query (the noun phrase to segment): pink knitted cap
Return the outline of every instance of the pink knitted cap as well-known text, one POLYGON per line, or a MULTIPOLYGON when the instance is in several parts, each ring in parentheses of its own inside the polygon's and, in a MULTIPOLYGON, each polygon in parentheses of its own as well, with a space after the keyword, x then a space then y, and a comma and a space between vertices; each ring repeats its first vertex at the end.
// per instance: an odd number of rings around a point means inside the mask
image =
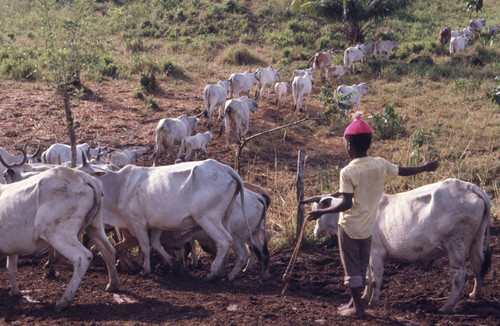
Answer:
POLYGON ((361 120, 361 115, 364 113, 359 111, 354 114, 354 120, 346 129, 344 133, 344 139, 346 135, 367 134, 371 134, 373 133, 372 129, 369 124, 362 119, 361 120))

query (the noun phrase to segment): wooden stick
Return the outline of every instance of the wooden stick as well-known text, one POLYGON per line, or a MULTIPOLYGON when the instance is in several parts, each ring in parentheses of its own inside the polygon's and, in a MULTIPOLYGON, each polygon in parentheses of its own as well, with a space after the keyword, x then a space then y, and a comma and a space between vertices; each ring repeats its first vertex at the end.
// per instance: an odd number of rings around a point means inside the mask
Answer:
POLYGON ((293 252, 285 273, 283 275, 282 280, 286 282, 281 293, 283 295, 285 295, 286 290, 287 290, 293 269, 295 265, 298 254, 304 234, 305 229, 307 220, 302 224, 302 226, 299 237, 294 251, 295 252, 293 252))

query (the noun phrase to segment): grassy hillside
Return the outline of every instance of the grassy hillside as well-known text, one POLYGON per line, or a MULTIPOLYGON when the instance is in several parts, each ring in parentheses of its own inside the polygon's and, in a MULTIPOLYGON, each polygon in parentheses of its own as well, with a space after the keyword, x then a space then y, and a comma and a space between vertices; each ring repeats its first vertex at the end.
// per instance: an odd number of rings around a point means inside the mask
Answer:
MULTIPOLYGON (((82 70, 81 76, 84 84, 116 79, 130 82, 153 108, 157 97, 145 79, 153 74, 160 84, 176 93, 200 95, 204 85, 251 66, 282 66, 282 80, 290 81, 292 70, 305 67, 308 59, 318 50, 335 49, 334 64, 340 64, 347 44, 337 24, 302 15, 289 9, 289 1, 192 0, 188 1, 56 1, 2 0, 0 4, 0 72, 3 79, 12 79, 24 82, 52 81, 56 71, 68 63, 65 58, 77 57, 82 70)), ((437 33, 444 25, 460 30, 468 25, 469 17, 462 0, 441 1, 417 0, 411 9, 373 27, 366 40, 391 39, 399 41, 401 47, 392 54, 389 61, 372 59, 343 80, 344 84, 367 82, 371 89, 361 103, 367 119, 381 128, 387 128, 383 115, 388 104, 401 119, 390 128, 401 127, 399 135, 388 139, 376 139, 370 152, 402 165, 420 164, 432 156, 439 156, 441 165, 437 172, 411 178, 390 180, 385 191, 391 193, 452 177, 472 182, 482 187, 493 199, 493 212, 495 217, 500 215, 500 107, 488 101, 488 94, 496 85, 495 76, 500 74, 500 60, 499 35, 490 38, 483 29, 482 37, 471 41, 465 53, 452 57, 438 44, 437 33)), ((307 195, 329 192, 337 187, 339 169, 349 162, 340 139, 345 125, 334 120, 342 115, 335 112, 331 123, 310 122, 250 144, 246 148, 244 179, 258 182, 270 189, 275 199, 269 215, 272 229, 282 235, 293 234, 296 202, 293 186, 295 163, 282 157, 295 156, 296 148, 279 151, 289 143, 307 144, 308 156, 307 195)), ((488 24, 500 24, 500 1, 485 0, 483 10, 471 18, 485 17, 488 24)), ((310 105, 309 116, 313 117, 327 109, 317 97, 321 86, 329 86, 317 81, 310 105)), ((288 111, 279 115, 270 127, 276 127, 298 118, 288 111)), ((266 102, 261 104, 264 110, 275 110, 274 105, 266 102)), ((192 114, 200 111, 202 101, 192 106, 192 114)), ((327 91, 336 88, 335 82, 327 91)))

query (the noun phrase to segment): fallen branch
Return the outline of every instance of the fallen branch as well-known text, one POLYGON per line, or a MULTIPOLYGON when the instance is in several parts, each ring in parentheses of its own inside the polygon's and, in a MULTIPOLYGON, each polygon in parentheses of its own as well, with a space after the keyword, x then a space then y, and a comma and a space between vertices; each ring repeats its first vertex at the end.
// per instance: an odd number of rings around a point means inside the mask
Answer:
POLYGON ((294 252, 293 252, 290 260, 286 270, 282 277, 283 281, 286 281, 285 285, 282 290, 281 294, 284 295, 288 287, 290 279, 291 279, 292 272, 296 262, 303 237, 304 237, 304 233, 307 220, 302 225, 296 246, 294 252))
MULTIPOLYGON (((282 126, 281 126, 262 132, 258 133, 247 138, 244 138, 242 142, 240 143, 238 147, 237 158, 237 166, 236 170, 237 170, 239 174, 241 174, 240 167, 240 159, 241 153, 245 145, 251 140, 257 137, 273 132, 286 128, 290 127, 297 124, 310 120, 319 120, 316 118, 305 118, 282 126)), ((220 134, 222 130, 222 126, 220 132, 220 134)))

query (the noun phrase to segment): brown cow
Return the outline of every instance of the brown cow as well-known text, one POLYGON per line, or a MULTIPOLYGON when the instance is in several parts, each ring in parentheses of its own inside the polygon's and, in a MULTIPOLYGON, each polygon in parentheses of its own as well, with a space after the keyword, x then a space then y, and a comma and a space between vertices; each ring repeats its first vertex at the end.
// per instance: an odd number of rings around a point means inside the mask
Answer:
POLYGON ((309 67, 312 63, 312 66, 315 72, 318 68, 320 71, 320 75, 322 79, 323 80, 327 78, 327 70, 330 66, 333 55, 333 50, 328 50, 326 51, 322 52, 318 52, 308 61, 308 65, 309 67))
POLYGON ((439 31, 439 39, 440 43, 444 46, 445 45, 450 41, 451 37, 451 28, 449 27, 445 27, 447 28, 444 28, 439 31))

